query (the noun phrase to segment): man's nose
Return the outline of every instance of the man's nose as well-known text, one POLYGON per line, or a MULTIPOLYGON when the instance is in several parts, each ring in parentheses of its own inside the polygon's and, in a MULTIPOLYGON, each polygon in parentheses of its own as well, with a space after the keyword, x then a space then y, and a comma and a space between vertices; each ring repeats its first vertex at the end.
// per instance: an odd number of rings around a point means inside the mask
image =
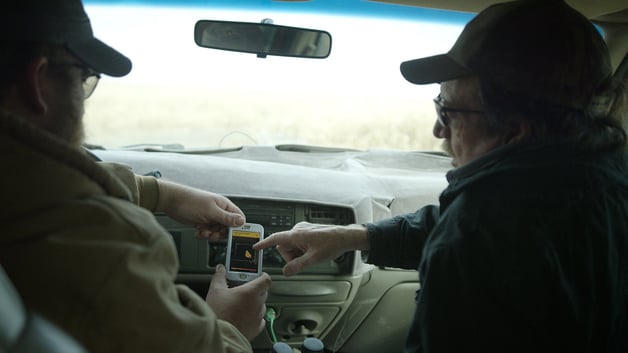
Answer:
POLYGON ((445 138, 445 133, 446 127, 442 126, 436 118, 433 128, 433 135, 437 138, 445 138))

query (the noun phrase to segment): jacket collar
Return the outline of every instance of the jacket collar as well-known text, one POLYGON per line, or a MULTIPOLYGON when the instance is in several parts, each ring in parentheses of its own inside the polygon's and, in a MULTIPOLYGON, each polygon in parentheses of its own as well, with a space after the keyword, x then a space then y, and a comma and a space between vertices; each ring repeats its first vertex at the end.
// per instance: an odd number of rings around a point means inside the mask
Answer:
MULTIPOLYGON (((131 199, 130 191, 117 178, 101 167, 83 150, 74 147, 52 134, 37 127, 24 119, 2 112, 0 112, 0 138, 7 149, 0 151, 0 154, 9 153, 13 155, 12 161, 13 165, 7 166, 11 171, 20 174, 20 168, 27 172, 37 175, 43 184, 50 183, 49 177, 56 171, 45 169, 54 166, 67 169, 82 175, 89 181, 97 184, 105 194, 118 198, 129 200, 131 199), (24 154, 19 158, 14 158, 19 154, 24 154)), ((10 158, 3 158, 3 162, 10 158)))
POLYGON ((628 184, 627 178, 625 177, 628 154, 623 150, 604 151, 594 152, 584 151, 576 142, 564 140, 549 142, 527 141, 505 145, 497 148, 461 167, 449 171, 446 176, 449 184, 441 195, 441 204, 447 204, 446 200, 450 200, 470 185, 485 177, 506 171, 518 170, 522 173, 529 173, 540 167, 545 171, 557 168, 569 168, 575 170, 584 170, 584 168, 594 168, 605 171, 611 179, 628 184))

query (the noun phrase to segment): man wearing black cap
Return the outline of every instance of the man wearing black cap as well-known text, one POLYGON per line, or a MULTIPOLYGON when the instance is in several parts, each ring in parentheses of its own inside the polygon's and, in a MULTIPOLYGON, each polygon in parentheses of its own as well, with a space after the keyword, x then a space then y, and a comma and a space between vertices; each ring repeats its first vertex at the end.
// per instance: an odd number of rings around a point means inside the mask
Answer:
POLYGON ((267 274, 237 288, 227 288, 224 268, 218 266, 205 301, 187 287, 173 284, 178 266, 175 248, 169 234, 157 222, 150 211, 161 211, 182 223, 194 225, 203 238, 218 236, 227 227, 244 224, 243 213, 225 197, 149 177, 135 176, 127 167, 94 162, 82 149, 84 100, 92 94, 101 74, 124 77, 131 69, 131 61, 93 36, 89 20, 79 0, 22 0, 4 2, 0 7, 0 152, 3 167, 0 182, 3 186, 0 198, 0 262, 22 297, 27 308, 44 316, 74 337, 91 352, 251 352, 250 340, 264 328, 265 301, 271 280, 267 274))
POLYGON ((434 100, 438 117, 432 131, 452 158, 453 169, 446 175, 450 185, 441 193, 439 206, 427 206, 415 212, 370 224, 343 227, 299 224, 290 231, 277 233, 255 245, 256 250, 275 245, 288 262, 283 271, 289 276, 309 265, 354 249, 366 251, 371 264, 419 270, 420 285, 414 319, 407 339, 406 352, 628 352, 628 195, 626 135, 621 123, 627 112, 627 94, 623 83, 613 79, 608 51, 602 38, 587 19, 560 0, 522 0, 494 5, 481 12, 467 25, 449 53, 401 63, 401 72, 408 81, 418 84, 441 83, 440 95, 434 100))

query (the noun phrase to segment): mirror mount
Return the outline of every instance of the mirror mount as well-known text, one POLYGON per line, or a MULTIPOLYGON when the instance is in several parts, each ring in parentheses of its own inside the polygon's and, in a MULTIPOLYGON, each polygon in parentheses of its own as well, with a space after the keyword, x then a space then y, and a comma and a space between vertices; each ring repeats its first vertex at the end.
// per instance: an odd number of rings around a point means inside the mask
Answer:
MULTIPOLYGON (((261 20, 261 24, 273 24, 273 20, 269 18, 266 18, 261 20)), ((263 53, 257 53, 257 58, 267 58, 267 54, 263 53)))

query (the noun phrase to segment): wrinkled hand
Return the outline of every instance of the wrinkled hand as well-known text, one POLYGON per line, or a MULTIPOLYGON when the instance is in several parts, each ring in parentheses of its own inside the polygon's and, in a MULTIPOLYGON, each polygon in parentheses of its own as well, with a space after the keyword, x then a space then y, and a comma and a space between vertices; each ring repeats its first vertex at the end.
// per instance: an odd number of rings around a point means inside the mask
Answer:
POLYGON ((225 240, 228 229, 228 227, 233 227, 240 226, 245 223, 245 217, 243 212, 227 198, 221 195, 185 186, 162 180, 159 180, 159 184, 160 196, 157 210, 165 213, 171 218, 183 224, 191 225, 196 228, 196 238, 216 240, 225 240))
POLYGON ((352 250, 368 250, 367 229, 360 225, 341 226, 313 224, 302 222, 295 225, 292 230, 275 233, 269 237, 253 245, 253 249, 257 251, 263 249, 274 246, 287 263, 283 268, 283 274, 287 276, 293 275, 301 271, 307 266, 324 261, 333 260, 345 252, 352 250))
POLYGON ((270 277, 267 273, 262 273, 260 277, 236 287, 228 288, 226 277, 226 268, 222 265, 218 265, 212 280, 207 294, 206 301, 220 319, 227 321, 234 325, 248 340, 251 340, 259 334, 265 326, 264 316, 266 311, 266 306, 265 304, 272 281, 270 277))

